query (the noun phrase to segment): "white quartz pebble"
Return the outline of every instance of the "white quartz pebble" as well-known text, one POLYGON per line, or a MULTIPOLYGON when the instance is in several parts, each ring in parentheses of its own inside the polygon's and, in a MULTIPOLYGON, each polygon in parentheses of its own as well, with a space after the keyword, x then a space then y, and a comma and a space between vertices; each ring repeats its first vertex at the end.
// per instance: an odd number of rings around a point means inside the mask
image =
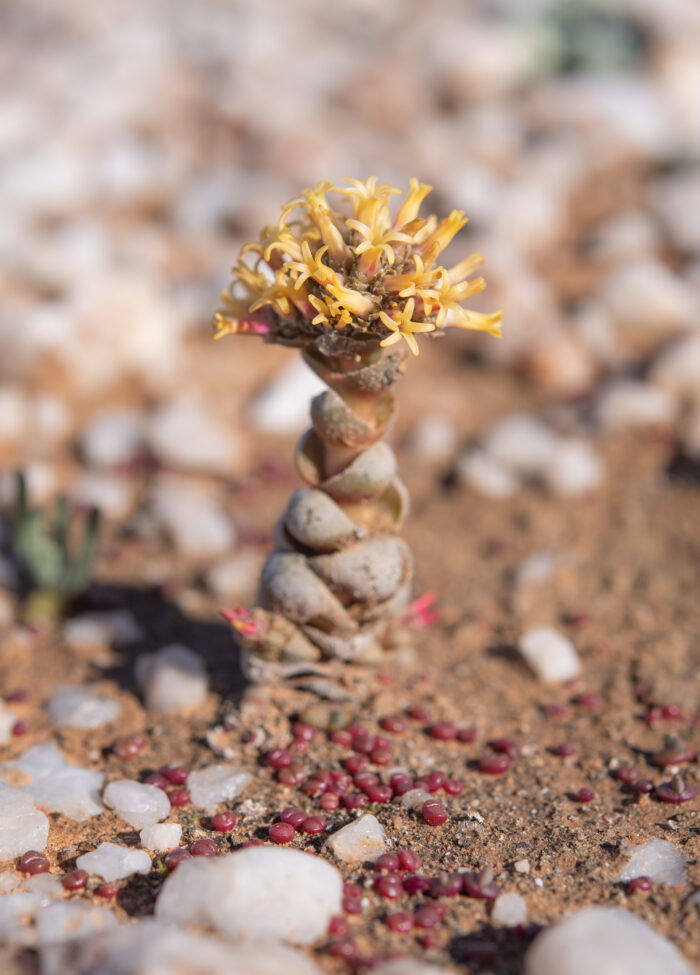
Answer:
POLYGON ((691 322, 697 308, 697 300, 689 285, 661 262, 648 258, 642 258, 623 265, 611 273, 604 284, 602 297, 609 310, 619 324, 638 334, 632 336, 632 341, 637 342, 648 337, 663 337, 673 333, 691 322))
POLYGON ((636 975, 693 975, 693 970, 674 945, 635 915, 621 908, 587 907, 540 933, 526 953, 524 975, 620 975, 628 973, 636 975))
POLYGON ((119 816, 131 825, 138 829, 151 825, 164 819, 168 816, 171 808, 167 794, 157 786, 130 780, 118 780, 108 784, 103 793, 104 804, 115 810, 119 816))
POLYGON ((4 744, 10 741, 12 737, 12 731, 18 719, 16 714, 9 708, 5 704, 1 699, 0 702, 0 744, 4 744))
POLYGON ((18 788, 28 795, 40 806, 48 811, 61 813, 77 821, 84 821, 101 813, 104 808, 98 795, 105 777, 102 772, 70 764, 53 741, 31 747, 16 759, 0 765, 0 776, 7 770, 14 770, 23 773, 23 782, 18 788))
POLYGON ((136 873, 148 873, 151 868, 151 859, 146 851, 121 846, 108 842, 103 842, 94 850, 80 856, 76 859, 76 865, 78 869, 82 869, 89 873, 98 875, 108 882, 118 880, 136 873))
POLYGON ((420 811, 425 802, 435 797, 423 789, 416 788, 408 791, 401 796, 400 803, 407 809, 413 811, 420 811))
POLYGON ((454 424, 450 417, 441 413, 429 413, 420 420, 411 434, 409 444, 411 449, 423 460, 433 463, 445 462, 454 454, 457 444, 457 432, 454 424))
POLYGON ((651 425, 671 424, 677 411, 677 404, 675 399, 668 391, 643 382, 625 379, 612 382, 601 392, 597 408, 598 419, 604 430, 614 431, 639 428, 651 425))
POLYGON ((518 648, 528 665, 541 680, 549 682, 562 682, 571 680, 581 672, 581 664, 573 643, 565 636, 552 627, 541 627, 528 631, 519 639, 518 648))
POLYGON ((501 894, 494 900, 491 916, 492 922, 510 927, 525 923, 527 916, 527 907, 524 899, 518 892, 510 892, 501 894))
POLYGON ((182 825, 175 823, 157 823, 146 826, 141 830, 139 835, 141 844, 144 848, 156 852, 164 852, 177 847, 180 842, 182 834, 182 825))
POLYGON ((142 414, 135 410, 125 409, 104 412, 92 419, 83 431, 80 440, 81 451, 90 465, 101 466, 111 466, 124 465, 133 459, 143 446, 144 422, 142 414))
POLYGON ((239 437, 230 427, 224 425, 198 397, 185 395, 161 406, 149 418, 146 431, 147 442, 157 459, 166 465, 187 470, 224 474, 229 473, 238 466, 241 451, 239 437))
POLYGON ((116 928, 118 923, 114 914, 107 909, 93 904, 78 902, 56 902, 42 907, 36 914, 36 939, 39 946, 70 942, 87 936, 95 932, 116 928))
POLYGON ((520 487, 518 475, 496 458, 478 448, 473 448, 461 455, 457 460, 456 471, 459 481, 483 496, 497 500, 501 500, 512 497, 520 487))
POLYGON ((617 882, 625 882, 641 876, 648 876, 657 884, 668 884, 674 886, 683 886, 686 881, 685 867, 686 859, 682 852, 674 844, 664 840, 654 838, 643 844, 631 847, 627 852, 630 858, 628 862, 620 871, 617 876, 617 882))
POLYGON ((387 842, 385 830, 373 814, 365 814, 358 819, 342 827, 331 835, 326 842, 326 846, 337 859, 350 863, 358 863, 374 860, 387 850, 387 842))
POLYGON ((165 477, 160 479, 153 490, 151 498, 154 515, 168 535, 179 552, 192 557, 215 557, 229 552, 235 544, 236 534, 232 522, 213 497, 204 491, 182 482, 179 478, 165 477))
POLYGON ((28 850, 43 851, 46 845, 49 829, 49 822, 45 814, 36 808, 31 798, 20 790, 0 781, 0 860, 9 860, 20 856, 28 850))
POLYGON ((169 923, 203 923, 234 939, 258 940, 266 942, 285 941, 295 944, 309 944, 326 933, 330 918, 341 909, 343 879, 338 870, 325 860, 298 850, 258 847, 245 849, 217 858, 195 858, 182 864, 166 878, 156 903, 156 918, 169 923))
POLYGON ((295 357, 289 363, 252 402, 248 408, 247 415, 252 426, 256 429, 264 432, 281 434, 298 432, 308 425, 309 402, 312 397, 326 390, 326 384, 304 363, 295 357))
POLYGON ((662 351, 652 366, 649 378, 653 384, 676 395, 700 402, 700 330, 696 330, 686 336, 680 338, 662 351))
POLYGON ((591 446, 587 441, 574 438, 567 438, 561 440, 542 472, 544 482, 555 494, 565 497, 574 497, 587 494, 598 488, 604 479, 603 465, 591 446))
POLYGON ((135 661, 135 677, 145 697, 146 708, 162 714, 173 714, 194 708, 205 699, 208 689, 208 678, 202 658, 189 648, 178 645, 169 645, 152 654, 143 654, 135 661))
POLYGON ((94 684, 72 687, 58 686, 48 704, 48 713, 54 724, 60 727, 68 727, 91 730, 113 721, 122 710, 119 702, 100 693, 94 684))
POLYGON ((489 428, 483 440, 483 447, 492 458, 515 471, 527 475, 535 475, 542 471, 553 457, 558 444, 558 436, 544 423, 536 417, 526 413, 514 413, 503 418, 489 428))
POLYGON ((187 784, 192 804, 197 808, 203 809, 210 814, 214 813, 218 804, 236 798, 247 784, 251 781, 252 775, 245 770, 232 764, 224 763, 219 763, 191 772, 187 784))
POLYGON ((216 595, 222 598, 229 599, 243 600, 247 597, 253 598, 257 588, 259 576, 264 560, 264 555, 260 550, 248 549, 235 553, 223 561, 215 565, 206 572, 206 582, 209 589, 216 595))

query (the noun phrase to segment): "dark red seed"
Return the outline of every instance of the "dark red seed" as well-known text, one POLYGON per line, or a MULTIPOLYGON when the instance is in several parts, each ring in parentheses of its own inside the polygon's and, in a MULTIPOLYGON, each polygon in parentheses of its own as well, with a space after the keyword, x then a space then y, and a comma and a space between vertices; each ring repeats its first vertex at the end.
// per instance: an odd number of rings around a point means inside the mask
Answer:
POLYGON ((654 884, 653 879, 645 875, 631 879, 627 884, 627 888, 630 893, 634 893, 640 891, 645 892, 653 890, 654 884))
POLYGON ((677 720, 682 718, 682 710, 678 705, 668 704, 661 707, 661 717, 668 720, 677 720))
POLYGON ((277 772, 277 777, 279 782, 285 785, 293 787, 300 785, 304 780, 306 776, 303 767, 294 764, 280 768, 277 772))
POLYGON ((425 786, 428 792, 434 793, 443 788, 446 780, 446 774, 440 770, 434 770, 426 775, 424 778, 425 786))
POLYGON ((647 794, 651 792, 654 787, 653 782, 647 779, 640 779, 633 783, 633 787, 634 791, 640 794, 647 794))
POLYGON ((566 758, 575 755, 577 751, 577 747, 573 743, 566 741, 560 743, 553 748, 553 753, 558 757, 566 758))
POLYGON ((346 920, 342 916, 336 915, 331 917, 328 928, 328 934, 335 937, 345 937, 349 931, 349 927, 346 920))
POLYGON ((168 781, 165 776, 158 772, 156 772, 148 775, 145 779, 145 783, 153 785, 165 791, 168 787, 170 783, 168 781))
POLYGON ((399 911, 388 915, 385 919, 386 926, 393 932, 398 933, 408 933, 413 929, 414 923, 414 917, 408 912, 399 911))
POLYGON ((261 838, 253 838, 245 841, 241 844, 240 849, 263 846, 264 842, 261 838))
POLYGON ((322 817, 316 816, 310 816, 305 818, 300 827, 300 831, 309 835, 317 835, 326 831, 326 822, 322 817))
POLYGON ((390 776, 390 786, 396 795, 402 795, 414 788, 414 781, 411 777, 404 773, 396 773, 390 776))
POLYGON ((27 690, 19 688, 14 690, 5 696, 5 701, 8 703, 22 704, 27 702, 28 698, 28 694, 27 690))
POLYGON ((295 830, 299 828, 306 817, 307 814, 302 810, 294 806, 286 806, 283 810, 280 816, 281 821, 292 826, 295 830))
POLYGON ((353 776, 367 769, 369 764, 369 760, 366 755, 358 755, 349 756, 344 762, 345 769, 353 776))
POLYGON ((387 748, 375 748, 371 753, 370 758, 373 763, 379 766, 387 766, 392 760, 392 752, 387 748))
POLYGON ((342 795, 348 791, 352 783, 352 780, 348 774, 335 770, 331 772, 331 780, 329 784, 329 790, 338 794, 338 795, 342 795))
POLYGON ((213 829, 219 832, 229 832, 233 830, 237 823, 237 815, 230 810, 215 814, 211 819, 211 825, 213 829))
POLYGON ((13 724, 12 729, 12 735, 18 737, 22 736, 28 733, 29 729, 28 725, 25 721, 19 720, 13 724))
POLYGON ((363 771, 356 774, 353 780, 356 787, 364 791, 371 787, 378 785, 380 781, 379 777, 375 773, 367 771, 363 771))
POLYGON ((375 869, 392 873, 398 872, 401 868, 401 862, 398 853, 386 853, 379 856, 374 862, 375 869))
POLYGON ((368 796, 364 793, 352 792, 343 796, 343 804, 347 810, 355 810, 363 807, 369 804, 368 796))
POLYGON ((478 767, 480 771, 490 775, 501 775, 508 771, 510 767, 510 759, 507 754, 494 752, 483 756, 478 760, 478 767))
POLYGON ((435 927, 441 919, 442 915, 438 909, 438 905, 431 904, 427 904, 416 909, 413 916, 414 926, 424 929, 429 929, 435 927))
POLYGON ((456 739, 462 743, 471 743, 475 741, 477 737, 477 731, 473 728, 462 727, 457 730, 456 739))
POLYGON ((200 838, 192 843, 189 848, 189 850, 192 856, 213 857, 217 856, 219 854, 219 850, 218 846, 214 840, 209 838, 200 838))
POLYGON ((400 735, 406 732, 408 725, 406 716, 400 713, 385 716, 380 722, 382 729, 392 734, 400 735))
POLYGON ((316 729, 302 722, 296 722, 293 726, 293 734, 295 738, 307 741, 311 741, 314 737, 316 733, 316 729))
POLYGON ((464 790, 464 784, 462 781, 454 779, 447 779, 444 784, 443 788, 446 794, 451 795, 458 795, 464 790))
POLYGON ((88 876, 87 872, 81 869, 77 869, 63 876, 61 883, 65 890, 73 891, 82 889, 87 885, 88 876))
POLYGON ((31 875, 48 872, 50 867, 49 861, 47 857, 39 851, 29 850, 20 857, 17 865, 17 869, 24 873, 31 875))
POLYGON ((344 960, 349 963, 357 957, 358 951, 356 943, 351 938, 347 938, 333 942, 329 945, 327 951, 332 957, 344 960))
POLYGON ((312 796, 319 795, 325 792, 328 784, 325 779, 317 775, 312 775, 301 785, 301 791, 308 795, 312 796))
POLYGON ((411 872, 416 872, 421 868, 422 864, 421 856, 412 850, 400 850, 397 854, 399 861, 400 869, 411 872))
POLYGON ((453 897, 461 893, 463 884, 461 874, 444 872, 431 882, 430 893, 433 898, 453 897))
POLYGON ((443 720, 435 723, 429 727, 428 734, 435 739, 443 741, 451 741, 457 739, 457 727, 452 721, 443 720))
POLYGON ((393 795, 392 789, 388 785, 382 784, 377 784, 379 785, 371 786, 365 790, 367 797, 371 803, 375 803, 382 804, 390 801, 393 795))
POLYGON ((424 723, 429 720, 429 713, 426 708, 419 706, 415 706, 407 709, 406 714, 411 720, 424 723))
POLYGON ((391 744, 389 740, 385 737, 381 735, 375 735, 375 749, 386 750, 391 749, 391 744))
POLYGON ((354 751, 362 755, 369 755, 376 749, 376 736, 368 733, 358 735, 352 739, 352 747, 354 751))
POLYGON ((340 729, 334 731, 329 734, 329 740, 335 744, 345 747, 350 747, 352 740, 352 734, 346 729, 340 729))
POLYGON ((692 800, 697 796, 698 792, 696 787, 682 779, 681 775, 675 775, 671 781, 656 786, 655 791, 656 796, 664 802, 677 803, 681 803, 692 800))
POLYGON ((418 939, 419 942, 424 949, 429 950, 438 950, 441 946, 441 940, 439 936, 435 931, 427 930, 418 939))
POLYGON ((563 718, 568 714, 568 710, 567 706, 558 702, 550 702, 545 708, 548 717, 553 718, 563 718))
POLYGON ((585 804, 591 802, 595 797, 594 791, 586 787, 582 787, 584 788, 579 789, 575 795, 576 801, 580 803, 585 804))
POLYGON ((444 824, 448 818, 448 813, 444 806, 437 800, 428 800, 424 803, 421 811, 423 818, 428 825, 437 826, 444 824))
POLYGON ((361 914, 363 909, 361 899, 359 896, 352 896, 347 894, 343 896, 342 903, 342 907, 345 913, 352 915, 357 915, 361 914))
POLYGON ((275 843, 280 845, 284 845, 290 842, 294 837, 295 833, 295 829, 290 823, 284 822, 274 823, 269 829, 268 834, 270 840, 275 843))
POLYGON ((296 752, 301 752, 306 751, 309 743, 307 740, 299 738, 295 738, 290 747, 292 749, 296 752))
POLYGON ((349 882, 343 884, 343 896, 355 897, 356 898, 361 898, 364 892, 363 888, 360 884, 349 882))
POLYGON ((100 885, 96 890, 97 895, 106 899, 112 899, 116 897, 120 890, 120 885, 116 882, 107 882, 100 885))
POLYGON ((489 900, 495 900, 501 892, 501 888, 494 880, 493 870, 489 867, 486 867, 477 873, 471 872, 466 872, 461 875, 463 892, 468 896, 473 898, 489 900))
POLYGON ((184 784, 189 776, 190 772, 189 768, 182 766, 162 766, 159 772, 166 778, 168 782, 174 785, 180 785, 184 784))
POLYGON ((191 859, 191 855, 188 849, 182 848, 177 848, 170 851, 163 857, 163 862, 168 872, 172 872, 184 861, 191 859))
POLYGON ((403 887, 406 893, 410 895, 423 893, 429 891, 431 887, 431 883, 429 879, 423 876, 416 874, 412 874, 403 878, 403 887))
POLYGON ((652 761, 655 766, 663 768, 688 762, 692 762, 696 758, 696 753, 685 743, 673 734, 666 737, 663 748, 654 754, 652 761))
POLYGON ((397 899, 403 894, 403 887, 401 879, 394 874, 383 874, 376 878, 374 884, 374 888, 379 895, 387 899, 397 899))
POLYGON ((178 788, 168 792, 168 797, 172 806, 177 807, 183 806, 190 803, 190 792, 186 789, 178 788))
POLYGON ((147 744, 146 738, 141 735, 135 734, 117 740, 113 747, 114 753, 121 759, 126 760, 134 757, 144 750, 147 744))
POLYGON ((620 781, 627 785, 633 785, 638 779, 638 771, 635 767, 628 765, 621 765, 614 772, 616 778, 620 781))
POLYGON ((337 793, 327 792, 320 797, 319 806, 326 811, 333 811, 339 808, 340 802, 340 797, 337 793))
POLYGON ((504 737, 495 740, 490 743, 494 751, 505 754, 512 759, 516 759, 521 756, 522 748, 521 744, 512 738, 504 737))
POLYGON ((644 717, 644 720, 647 725, 651 727, 657 723, 662 719, 662 712, 660 708, 656 707, 651 707, 644 717))
POLYGON ((293 756, 287 749, 278 747, 266 752, 265 760, 268 765, 277 770, 280 770, 291 766, 293 762, 293 756))
POLYGON ((574 699, 578 706, 590 711, 598 711, 602 706, 602 699, 600 695, 593 692, 583 692, 574 699))

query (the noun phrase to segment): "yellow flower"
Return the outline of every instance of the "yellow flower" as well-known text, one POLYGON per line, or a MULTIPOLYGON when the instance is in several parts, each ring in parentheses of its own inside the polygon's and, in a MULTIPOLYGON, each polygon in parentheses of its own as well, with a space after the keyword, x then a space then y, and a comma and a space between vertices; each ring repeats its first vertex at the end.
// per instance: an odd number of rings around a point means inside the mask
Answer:
POLYGON ((379 312, 382 323, 393 333, 380 342, 380 346, 389 346, 404 338, 412 353, 417 356, 419 351, 414 333, 434 331, 436 327, 434 323, 418 322, 412 321, 415 305, 414 298, 409 298, 402 309, 397 309, 388 314, 383 311, 379 312))

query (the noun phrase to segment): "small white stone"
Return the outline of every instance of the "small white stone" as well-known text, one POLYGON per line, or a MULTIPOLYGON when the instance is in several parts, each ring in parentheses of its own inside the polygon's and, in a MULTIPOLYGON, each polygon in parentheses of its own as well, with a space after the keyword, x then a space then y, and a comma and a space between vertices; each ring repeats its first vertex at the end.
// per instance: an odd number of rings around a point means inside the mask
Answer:
POLYGON ((125 465, 134 459, 144 447, 144 419, 142 414, 135 410, 124 409, 105 412, 95 417, 85 428, 80 439, 81 451, 90 465, 107 467, 125 465))
POLYGON ((0 701, 0 744, 4 744, 11 740, 13 728, 18 719, 16 714, 9 708, 5 704, 1 699, 0 701))
POLYGON ((654 385, 679 396, 700 402, 700 330, 696 330, 688 335, 680 338, 661 353, 652 366, 648 377, 654 385))
POLYGON ((182 825, 174 823, 163 823, 159 824, 154 824, 144 827, 139 833, 141 845, 145 848, 155 852, 165 852, 178 846, 180 842, 182 834, 182 825))
POLYGON ((39 911, 36 916, 37 941, 39 945, 52 945, 85 937, 97 931, 101 931, 117 927, 117 920, 113 913, 105 908, 81 902, 64 902, 50 904, 39 911))
POLYGON ((103 612, 86 613, 73 617, 64 624, 62 632, 65 640, 72 647, 78 650, 84 650, 91 647, 115 644, 122 645, 138 641, 143 635, 143 630, 129 610, 115 610, 103 612))
POLYGON ((636 338, 643 340, 649 335, 662 337, 672 334, 692 321, 697 309, 697 298, 687 283, 659 261, 651 259, 640 259, 624 265, 612 272, 604 284, 602 295, 603 300, 618 323, 630 331, 635 330, 642 335, 630 339, 634 342, 636 338))
POLYGON ((524 899, 518 892, 510 892, 501 894, 495 899, 491 915, 492 921, 497 924, 501 924, 508 927, 512 927, 524 923, 527 918, 527 907, 524 899))
POLYGON ((687 861, 682 852, 673 844, 667 841, 659 839, 652 839, 645 843, 631 847, 627 852, 630 858, 627 864, 621 869, 616 878, 618 882, 625 882, 641 876, 648 876, 657 884, 668 884, 674 886, 683 886, 686 882, 685 866, 687 861))
POLYGON ((90 471, 82 474, 75 480, 71 488, 71 498, 75 504, 87 507, 95 507, 105 516, 114 520, 124 519, 132 509, 134 498, 134 488, 128 479, 111 473, 103 473, 95 471, 90 471))
POLYGON ((20 887, 20 878, 15 874, 9 871, 0 872, 0 894, 6 894, 16 890, 20 887))
POLYGON ((229 474, 240 464, 241 448, 239 435, 215 417, 197 397, 183 396, 179 399, 159 407, 149 420, 147 427, 147 441, 154 454, 163 464, 186 470, 225 474, 229 474))
POLYGON ((58 879, 49 873, 43 873, 27 877, 23 882, 23 888, 26 892, 39 895, 42 899, 42 903, 49 903, 51 898, 61 897, 63 894, 63 889, 62 885, 58 879))
POLYGON ((628 972, 637 975, 692 975, 693 970, 674 945, 635 915, 620 908, 587 907, 540 933, 526 953, 524 971, 525 975, 589 975, 594 972, 598 975, 620 975, 628 972))
POLYGON ((210 814, 214 813, 218 804, 236 798, 252 778, 250 773, 233 764, 222 763, 211 765, 205 768, 191 772, 187 784, 192 804, 197 808, 203 809, 210 814))
POLYGON ((542 471, 543 481, 552 492, 563 497, 577 497, 590 493, 600 486, 604 478, 604 470, 601 462, 591 446, 587 441, 575 438, 567 438, 560 441, 553 455, 542 471))
POLYGON ((596 258, 617 263, 652 254, 659 242, 659 232, 651 216, 642 210, 619 213, 596 228, 592 240, 592 251, 596 258))
POLYGON ((146 783, 141 783, 130 780, 118 780, 108 784, 103 793, 104 804, 115 810, 119 816, 131 825, 138 829, 154 824, 164 819, 169 815, 171 807, 166 793, 156 786, 146 783))
POLYGON ((521 859, 514 863, 514 868, 516 872, 523 874, 529 873, 530 869, 530 865, 529 860, 525 859, 521 859))
POLYGON ((411 811, 420 811, 425 802, 435 797, 429 793, 422 789, 416 788, 408 791, 401 796, 400 802, 405 808, 411 811))
POLYGON ((421 418, 410 437, 409 446, 423 460, 438 463, 447 461, 454 455, 457 445, 457 434, 454 423, 449 416, 441 413, 431 413, 421 418))
POLYGON ((101 877, 107 882, 118 880, 136 873, 148 873, 151 868, 151 859, 146 851, 129 848, 103 841, 95 850, 80 856, 75 860, 77 868, 101 877))
POLYGON ((185 483, 178 478, 164 477, 159 480, 152 492, 151 499, 154 516, 171 539, 177 550, 191 557, 214 557, 230 552, 236 541, 235 529, 228 516, 208 493, 185 483))
POLYGON ((525 633, 519 640, 518 649, 534 673, 542 680, 549 682, 562 682, 571 680, 581 672, 581 664, 573 644, 569 639, 552 627, 541 627, 525 633))
POLYGON ((59 812, 77 821, 84 821, 103 812, 104 808, 98 795, 105 777, 100 771, 69 764, 53 741, 31 747, 16 759, 0 765, 0 777, 7 770, 19 771, 30 780, 17 787, 44 809, 51 812, 59 812))
POLYGON ((197 707, 205 699, 208 689, 208 678, 202 658, 193 651, 183 646, 171 645, 161 649, 153 654, 141 654, 135 662, 135 673, 137 682, 144 694, 146 705, 149 710, 164 714, 174 714, 197 707))
POLYGON ((257 430, 269 433, 285 434, 298 432, 308 425, 310 398, 326 390, 326 385, 304 362, 295 357, 250 404, 247 415, 252 426, 257 430))
POLYGON ((18 443, 23 442, 27 434, 30 419, 29 402, 26 395, 19 386, 5 385, 0 386, 0 442, 18 443))
POLYGON ((542 471, 552 459, 558 446, 559 438, 547 425, 532 415, 525 413, 516 413, 505 417, 490 427, 484 438, 483 447, 490 456, 502 464, 522 474, 533 475, 542 471))
POLYGON ((47 394, 40 394, 32 401, 32 419, 31 423, 33 431, 37 438, 45 443, 53 444, 66 438, 71 428, 71 415, 65 402, 57 397, 47 394))
POLYGON ((329 837, 325 845, 337 859, 350 863, 357 863, 374 860, 388 849, 385 829, 372 814, 366 814, 338 830, 329 837))
POLYGON ((700 169, 696 169, 683 173, 676 173, 658 180, 654 188, 653 199, 658 216, 677 247, 683 251, 691 253, 700 253, 700 225, 696 217, 700 210, 700 169))
POLYGON ((602 390, 597 407, 598 419, 604 430, 614 431, 640 428, 651 425, 666 425, 672 423, 677 411, 677 404, 673 396, 665 390, 643 382, 625 379, 612 382, 602 390))
POLYGON ((121 711, 121 706, 119 702, 100 693, 95 685, 83 685, 75 687, 59 685, 48 704, 48 713, 53 723, 60 727, 70 727, 88 730, 92 730, 114 721, 121 711))
POLYGON ((206 574, 206 582, 209 589, 218 596, 225 598, 234 598, 238 601, 245 601, 246 597, 252 597, 256 592, 259 577, 265 557, 262 551, 251 549, 245 549, 234 554, 226 560, 212 567, 206 574))
POLYGON ((518 476, 510 469, 484 451, 477 448, 472 448, 458 458, 456 470, 459 481, 483 496, 497 500, 501 500, 512 497, 520 487, 518 476))
POLYGON ((212 926, 229 937, 269 942, 287 941, 293 944, 309 944, 326 934, 330 918, 341 910, 343 879, 338 870, 326 861, 298 850, 260 847, 246 849, 218 858, 195 858, 182 864, 166 878, 156 903, 156 918, 171 923, 201 923, 212 926))
POLYGON ((552 577, 560 564, 561 560, 552 553, 543 551, 534 553, 527 557, 515 567, 513 574, 513 583, 518 588, 525 588, 533 585, 537 585, 547 581, 552 577))
POLYGON ((0 860, 10 860, 20 856, 28 850, 44 851, 47 842, 49 827, 49 822, 44 813, 37 809, 29 796, 19 789, 11 787, 0 780, 0 860))

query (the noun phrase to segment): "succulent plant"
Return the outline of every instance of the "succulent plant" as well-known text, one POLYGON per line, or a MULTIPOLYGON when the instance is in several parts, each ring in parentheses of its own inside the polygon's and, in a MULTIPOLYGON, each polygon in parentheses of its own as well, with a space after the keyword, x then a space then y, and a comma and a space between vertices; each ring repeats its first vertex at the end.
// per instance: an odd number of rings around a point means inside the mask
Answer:
POLYGON ((52 520, 43 509, 29 506, 25 477, 20 473, 17 477, 16 497, 11 517, 11 541, 13 552, 22 570, 27 591, 24 613, 27 618, 52 618, 62 614, 71 600, 86 590, 89 583, 98 540, 100 513, 95 507, 87 512, 81 531, 65 496, 58 497, 52 520))
POLYGON ((413 179, 407 197, 392 219, 388 199, 399 190, 371 179, 350 181, 346 189, 325 181, 283 207, 280 222, 263 230, 260 241, 244 247, 214 322, 216 337, 232 334, 255 334, 269 342, 300 348, 307 364, 330 387, 311 401, 311 428, 302 436, 296 451, 296 467, 306 485, 294 492, 276 529, 275 548, 262 569, 259 607, 251 613, 238 608, 224 613, 249 653, 249 673, 256 679, 295 674, 330 661, 366 663, 382 660, 392 622, 405 616, 411 597, 412 555, 398 533, 410 505, 406 488, 397 476, 396 457, 383 439, 397 411, 393 387, 404 368, 404 351, 392 347, 403 340, 414 355, 419 353, 417 334, 439 334, 449 326, 500 334, 501 312, 487 314, 466 309, 461 302, 485 288, 484 278, 470 278, 484 260, 473 253, 449 270, 435 263, 438 255, 467 221, 455 210, 444 220, 419 217, 419 208, 432 188, 413 179))

